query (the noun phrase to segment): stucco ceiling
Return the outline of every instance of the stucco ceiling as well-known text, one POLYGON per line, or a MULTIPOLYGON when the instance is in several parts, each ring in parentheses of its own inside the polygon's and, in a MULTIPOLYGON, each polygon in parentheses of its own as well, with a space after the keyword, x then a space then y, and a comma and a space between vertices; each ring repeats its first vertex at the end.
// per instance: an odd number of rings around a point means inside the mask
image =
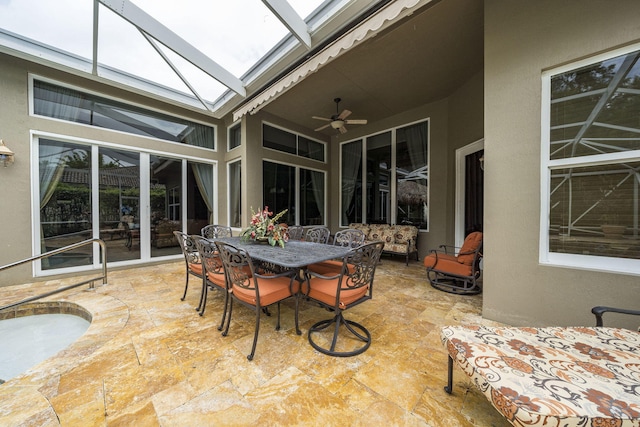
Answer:
MULTIPOLYGON (((483 2, 476 0, 443 0, 429 5, 324 66, 265 107, 264 111, 310 129, 320 127, 324 122, 312 119, 313 115, 328 117, 336 113, 335 97, 343 98, 339 109, 350 109, 353 114, 348 118, 357 119, 366 119, 371 123, 392 115, 447 97, 483 67, 483 2)), ((325 135, 335 135, 338 131, 328 128, 321 132, 325 135)))

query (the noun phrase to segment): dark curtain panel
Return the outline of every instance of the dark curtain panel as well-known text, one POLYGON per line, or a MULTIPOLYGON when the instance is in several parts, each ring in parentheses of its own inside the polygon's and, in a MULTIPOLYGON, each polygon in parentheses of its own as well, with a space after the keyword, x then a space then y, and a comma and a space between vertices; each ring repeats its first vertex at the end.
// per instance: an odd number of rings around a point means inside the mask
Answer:
POLYGON ((483 230, 484 180, 484 172, 481 168, 480 158, 483 157, 484 150, 481 150, 466 156, 465 189, 465 236, 472 232, 483 230))

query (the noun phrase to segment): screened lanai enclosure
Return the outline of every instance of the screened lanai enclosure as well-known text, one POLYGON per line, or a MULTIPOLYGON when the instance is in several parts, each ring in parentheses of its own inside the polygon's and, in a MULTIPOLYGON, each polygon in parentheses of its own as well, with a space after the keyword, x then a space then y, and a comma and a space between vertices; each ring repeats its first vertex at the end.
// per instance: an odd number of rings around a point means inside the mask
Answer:
POLYGON ((640 149, 640 124, 638 113, 640 106, 640 51, 624 55, 551 76, 550 92, 550 139, 548 159, 550 203, 549 208, 549 248, 551 252, 640 259, 639 216, 640 162, 627 160, 629 151, 640 149))

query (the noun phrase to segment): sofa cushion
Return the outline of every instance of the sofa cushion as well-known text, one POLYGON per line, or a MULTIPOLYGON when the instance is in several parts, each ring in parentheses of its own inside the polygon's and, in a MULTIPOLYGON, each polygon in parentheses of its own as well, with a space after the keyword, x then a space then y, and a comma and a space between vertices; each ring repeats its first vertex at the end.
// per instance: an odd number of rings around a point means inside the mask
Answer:
POLYGON ((395 228, 395 243, 402 243, 406 244, 411 241, 415 241, 418 232, 417 227, 409 225, 396 225, 395 228))
POLYGON ((391 226, 387 228, 381 230, 379 241, 380 240, 384 242, 386 247, 386 244, 391 244, 395 243, 395 230, 391 226))
POLYGON ((389 226, 385 224, 372 224, 369 226, 370 230, 368 234, 367 239, 369 241, 385 241, 382 235, 383 231, 389 226))
POLYGON ((367 237, 370 231, 370 229, 369 225, 362 223, 352 223, 348 225, 350 229, 355 229, 360 230, 364 233, 365 237, 367 237))

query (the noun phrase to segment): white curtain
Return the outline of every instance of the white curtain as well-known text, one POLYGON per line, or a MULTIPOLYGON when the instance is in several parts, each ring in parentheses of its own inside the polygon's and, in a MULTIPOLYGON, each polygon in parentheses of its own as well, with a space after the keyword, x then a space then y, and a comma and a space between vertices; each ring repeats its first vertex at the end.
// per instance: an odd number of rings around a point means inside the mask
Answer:
POLYGON ((213 224, 213 168, 211 164, 191 163, 195 179, 200 193, 206 205, 209 212, 209 224, 213 224))
POLYGON ((240 205, 241 197, 241 161, 237 161, 229 164, 229 184, 230 206, 230 226, 241 227, 241 203, 240 205))

